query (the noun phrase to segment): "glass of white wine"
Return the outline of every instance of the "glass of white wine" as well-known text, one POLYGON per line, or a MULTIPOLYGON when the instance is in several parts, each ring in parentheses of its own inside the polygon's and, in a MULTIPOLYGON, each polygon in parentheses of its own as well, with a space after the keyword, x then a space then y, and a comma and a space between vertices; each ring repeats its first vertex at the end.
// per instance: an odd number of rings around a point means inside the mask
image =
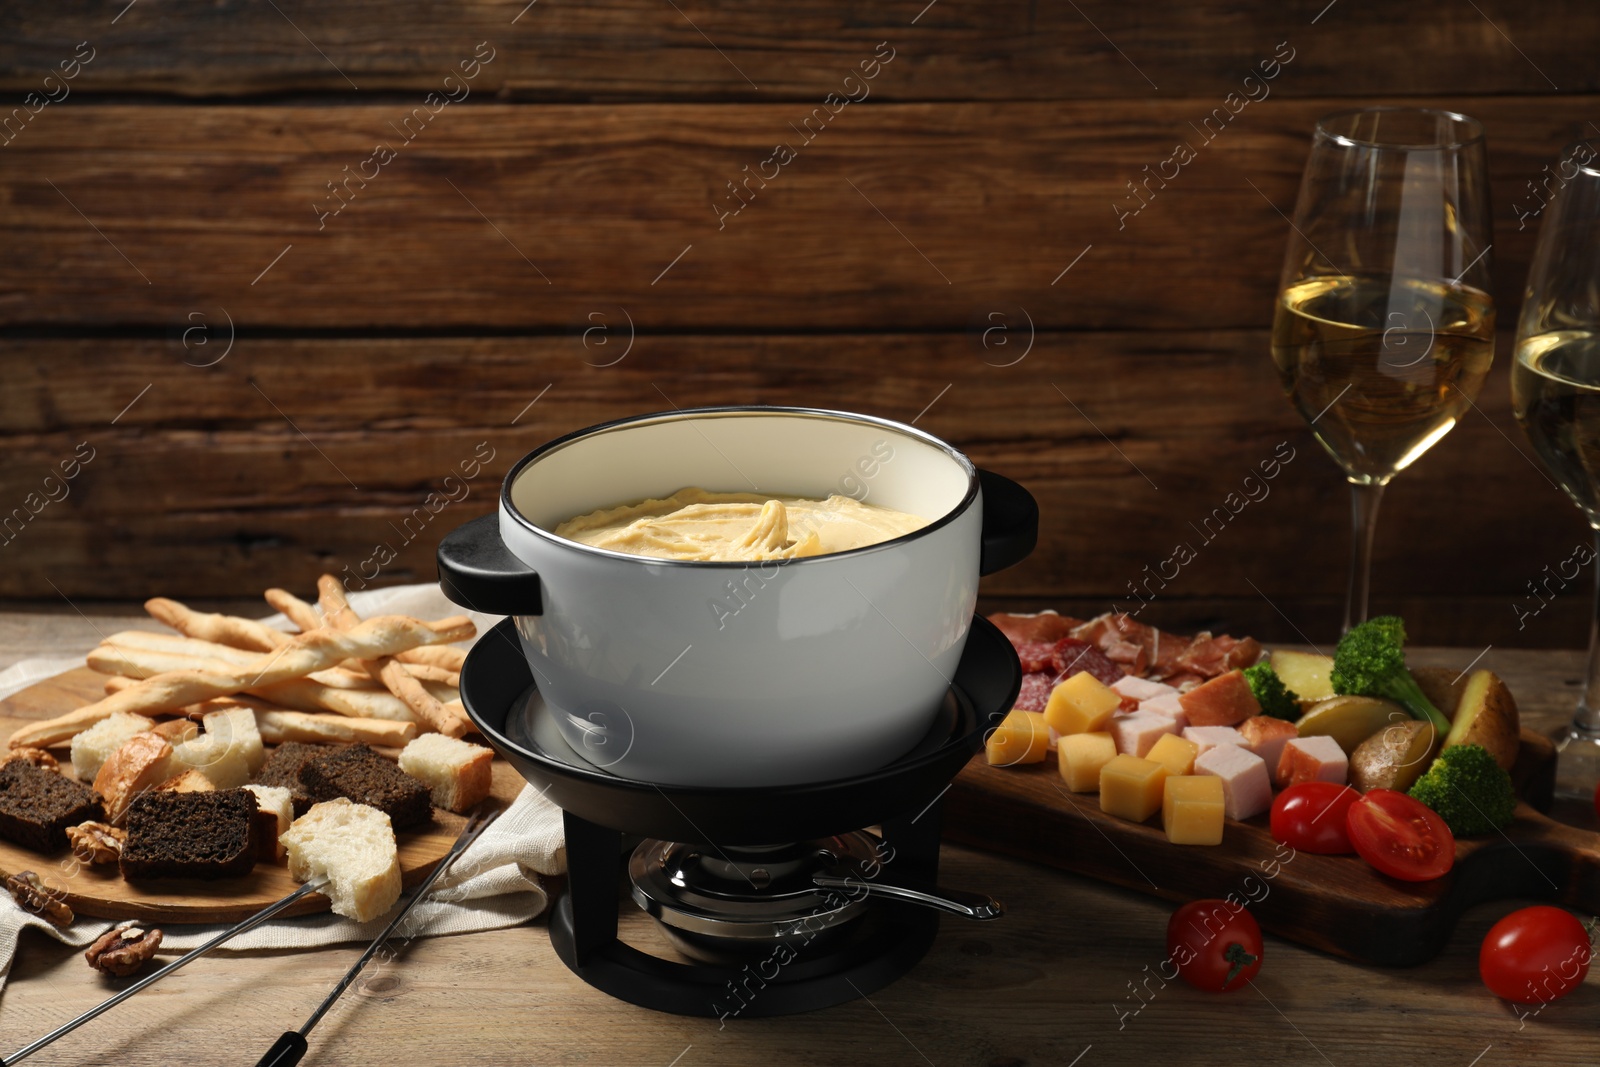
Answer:
POLYGON ((1495 313, 1489 290, 1491 231, 1484 138, 1480 123, 1459 113, 1420 108, 1372 108, 1335 113, 1317 122, 1295 210, 1276 303, 1271 348, 1284 390, 1317 439, 1343 470, 1352 489, 1353 540, 1343 630, 1367 618, 1370 563, 1377 513, 1385 485, 1444 436, 1475 400, 1493 359, 1495 313))
MULTIPOLYGON (((1511 393, 1515 415, 1551 476, 1583 512, 1600 539, 1600 163, 1600 137, 1569 145, 1560 158, 1557 174, 1560 185, 1544 212, 1517 330, 1511 393)), ((1600 779, 1600 589, 1598 585, 1590 633, 1586 684, 1573 721, 1553 734, 1560 754, 1557 776, 1559 794, 1591 798, 1600 779)))

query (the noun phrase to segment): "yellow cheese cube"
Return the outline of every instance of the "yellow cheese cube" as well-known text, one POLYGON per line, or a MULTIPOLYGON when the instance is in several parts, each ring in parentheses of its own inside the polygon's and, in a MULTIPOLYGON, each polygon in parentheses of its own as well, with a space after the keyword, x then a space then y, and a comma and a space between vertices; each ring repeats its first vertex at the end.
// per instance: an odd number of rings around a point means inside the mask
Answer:
POLYGON ((1125 753, 1115 756, 1102 767, 1100 775, 1100 805, 1103 812, 1138 822, 1143 822, 1163 807, 1163 785, 1168 776, 1167 768, 1159 763, 1125 753))
POLYGON ((1058 768, 1068 789, 1074 792, 1093 792, 1098 791, 1101 769, 1117 755, 1114 738, 1104 731, 1063 736, 1058 743, 1058 768))
POLYGON ((1159 738, 1146 754, 1146 758, 1164 764, 1171 776, 1183 776, 1192 774, 1194 761, 1198 753, 1198 745, 1175 734, 1166 734, 1159 738))
POLYGON ((1045 721, 1061 735, 1095 732, 1103 730, 1122 700, 1120 695, 1086 672, 1079 672, 1053 688, 1044 713, 1045 721))
POLYGON ((1222 778, 1213 775, 1167 777, 1165 782, 1162 808, 1164 828, 1169 841, 1175 844, 1216 845, 1223 841, 1225 798, 1222 778))
POLYGON ((1003 766, 1040 762, 1045 759, 1049 744, 1049 730, 1042 713, 1013 709, 985 741, 986 759, 990 765, 1003 766))

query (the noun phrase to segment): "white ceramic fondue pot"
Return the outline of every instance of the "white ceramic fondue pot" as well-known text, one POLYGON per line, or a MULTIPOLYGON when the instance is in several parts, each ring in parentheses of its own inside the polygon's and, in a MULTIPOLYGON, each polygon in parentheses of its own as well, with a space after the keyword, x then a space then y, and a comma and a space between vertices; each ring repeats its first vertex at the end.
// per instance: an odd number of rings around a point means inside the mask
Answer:
POLYGON ((973 465, 958 449, 912 426, 865 415, 809 408, 744 406, 676 410, 621 419, 567 434, 523 456, 504 479, 499 511, 453 530, 438 550, 441 588, 454 602, 479 611, 513 616, 537 689, 569 744, 589 762, 628 779, 683 786, 742 787, 820 782, 865 773, 894 761, 924 737, 939 712, 963 649, 975 607, 979 576, 1023 559, 1036 542, 1037 507, 1026 489, 973 465), (686 486, 820 498, 837 493, 925 518, 925 527, 882 543, 822 556, 757 562, 711 562, 656 559, 587 546, 553 534, 560 522, 595 510, 667 495, 686 486))

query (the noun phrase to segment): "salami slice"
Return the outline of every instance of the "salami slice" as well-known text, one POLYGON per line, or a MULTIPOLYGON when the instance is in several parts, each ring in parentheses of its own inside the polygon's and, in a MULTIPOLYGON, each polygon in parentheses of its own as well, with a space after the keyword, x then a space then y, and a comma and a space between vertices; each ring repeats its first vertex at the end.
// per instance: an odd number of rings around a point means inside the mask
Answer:
POLYGON ((1053 671, 1052 660, 1056 646, 1056 641, 1024 641, 1014 644, 1024 673, 1030 673, 1053 671))
POLYGON ((1051 692, 1053 675, 1043 672, 1032 672, 1024 675, 1018 697, 1014 705, 1014 709, 1032 711, 1043 711, 1051 692))
POLYGON ((1127 675, 1125 671, 1111 660, 1096 646, 1080 639, 1067 637, 1056 643, 1052 658, 1052 666, 1056 672, 1057 680, 1063 680, 1080 672, 1087 672, 1107 686, 1127 675))

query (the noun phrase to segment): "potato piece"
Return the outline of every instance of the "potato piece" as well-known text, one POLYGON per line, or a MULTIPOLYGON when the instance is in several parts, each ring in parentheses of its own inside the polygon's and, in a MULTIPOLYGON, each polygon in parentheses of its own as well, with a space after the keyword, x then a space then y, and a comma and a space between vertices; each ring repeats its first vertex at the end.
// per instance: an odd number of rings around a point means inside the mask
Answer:
POLYGON ((1392 723, 1413 721, 1405 709, 1399 704, 1383 699, 1360 696, 1342 695, 1318 702, 1296 723, 1300 737, 1324 735, 1332 736, 1347 755, 1353 754, 1362 742, 1392 723))
POLYGON ((1270 660, 1272 668, 1286 686, 1298 696, 1303 707, 1335 696, 1330 677, 1333 664, 1332 657, 1317 654, 1284 650, 1271 652, 1270 660))
POLYGON ((1465 684, 1465 673, 1450 668, 1430 667, 1411 668, 1410 672, 1425 696, 1446 718, 1453 721, 1465 684))
POLYGON ((1375 789, 1390 789, 1402 792, 1408 791, 1415 781, 1430 765, 1440 746, 1440 739, 1431 722, 1423 720, 1408 720, 1387 726, 1361 743, 1350 757, 1350 784, 1362 793, 1375 789))
POLYGON ((1500 767, 1509 771, 1515 762, 1520 748, 1520 724, 1517 706, 1504 682, 1490 670, 1473 671, 1467 679, 1444 747, 1466 744, 1477 744, 1485 748, 1500 767))

